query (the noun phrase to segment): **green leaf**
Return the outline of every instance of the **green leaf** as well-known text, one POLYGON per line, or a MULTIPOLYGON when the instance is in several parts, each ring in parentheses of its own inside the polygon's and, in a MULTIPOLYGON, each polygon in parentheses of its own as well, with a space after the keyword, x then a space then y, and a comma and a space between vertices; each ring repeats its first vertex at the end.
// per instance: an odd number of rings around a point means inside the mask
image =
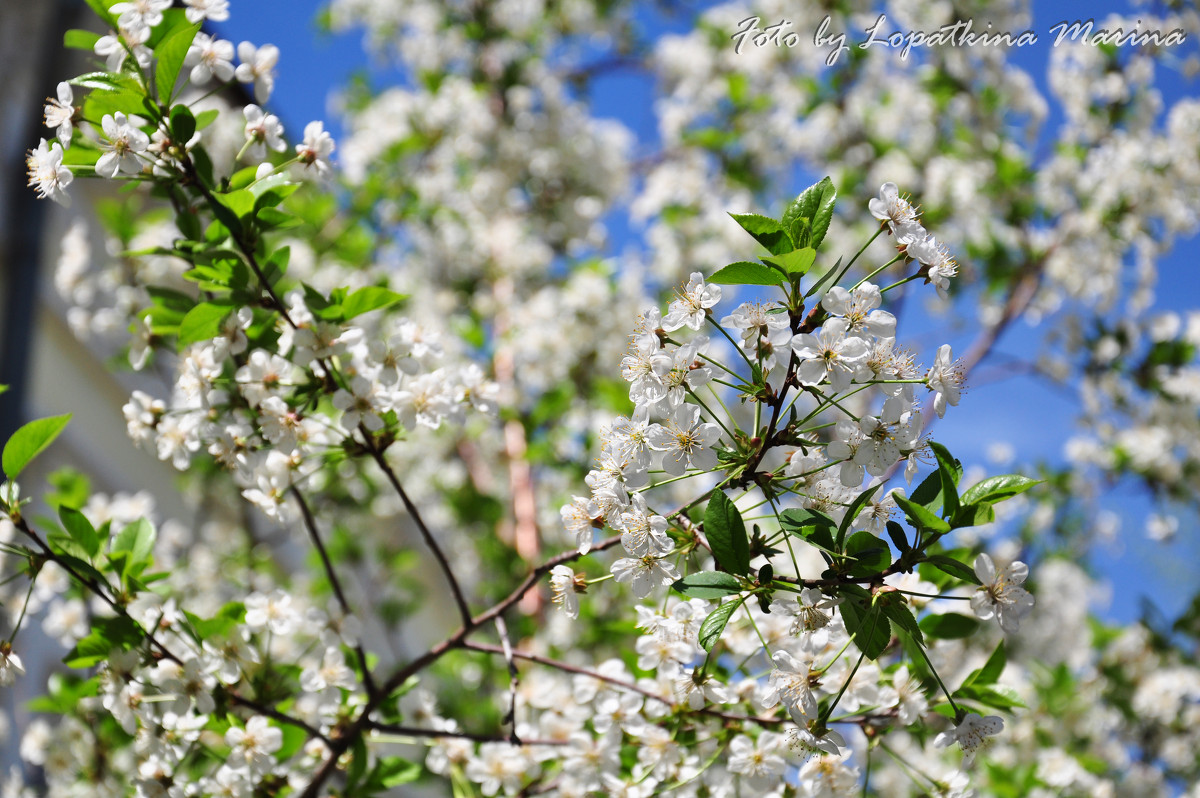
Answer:
POLYGON ((947 613, 945 614, 930 614, 920 620, 919 625, 923 632, 929 637, 940 639, 961 639, 971 636, 981 624, 976 618, 955 613, 947 613))
POLYGON ((706 652, 711 652, 712 648, 720 638, 731 616, 745 600, 740 598, 735 600, 724 602, 711 612, 702 623, 698 633, 698 639, 701 646, 706 652))
POLYGON ((846 541, 845 554, 856 559, 849 570, 851 574, 857 576, 868 576, 881 572, 886 569, 891 562, 890 550, 882 540, 866 531, 860 531, 855 533, 846 541))
POLYGON ((119 112, 128 116, 137 115, 155 118, 159 115, 153 111, 153 106, 147 99, 140 89, 111 91, 98 89, 92 91, 84 102, 84 116, 89 119, 101 120, 106 115, 113 115, 119 112))
POLYGON ((171 101, 177 80, 188 50, 201 26, 194 24, 180 29, 167 36, 155 49, 157 64, 155 70, 155 80, 159 101, 164 105, 168 105, 171 101))
POLYGON ((943 509, 942 514, 945 518, 953 517, 959 508, 959 499, 957 491, 957 485, 962 473, 961 463, 951 455, 949 451, 942 444, 932 441, 929 444, 934 453, 938 464, 938 472, 941 483, 941 489, 943 509))
POLYGON ((307 741, 308 736, 304 729, 291 724, 280 724, 279 728, 282 734, 282 745, 274 754, 278 761, 286 761, 301 749, 307 741))
POLYGON ((728 573, 711 571, 704 571, 691 574, 673 583, 672 588, 690 598, 714 599, 738 593, 742 591, 742 583, 734 576, 728 573))
POLYGON ((891 627, 888 619, 878 606, 864 604, 860 598, 847 598, 840 607, 841 612, 847 631, 854 636, 855 643, 868 659, 876 660, 887 647, 891 639, 891 627))
POLYGON ((996 683, 1004 671, 1007 661, 1006 651, 1004 641, 1001 640, 983 667, 972 671, 963 682, 962 687, 967 687, 973 685, 988 685, 996 683))
POLYGON ((840 552, 844 544, 846 534, 858 515, 871 500, 872 497, 882 485, 875 485, 860 493, 848 508, 838 529, 836 543, 836 547, 840 552))
POLYGON ((202 111, 195 115, 197 130, 203 130, 214 122, 218 117, 220 113, 219 109, 211 109, 202 111))
POLYGON ((728 265, 719 270, 709 278, 707 282, 729 285, 760 285, 771 286, 780 285, 785 278, 780 272, 762 264, 745 261, 740 261, 728 265))
POLYGON ((842 258, 839 257, 837 261, 832 268, 828 270, 813 284, 805 294, 805 298, 813 296, 819 293, 827 282, 831 281, 834 277, 840 273, 842 258))
POLYGON ((101 37, 100 35, 91 31, 76 29, 72 29, 65 32, 63 43, 65 48, 82 50, 93 53, 95 44, 101 37))
POLYGON ((196 131, 196 119, 186 105, 181 104, 172 108, 170 115, 170 126, 172 139, 179 144, 186 144, 192 138, 196 131))
POLYGON ((409 761, 399 757, 390 756, 382 759, 376 765, 375 772, 371 778, 371 783, 378 783, 381 788, 388 789, 414 781, 419 778, 423 771, 422 766, 418 763, 409 761))
POLYGON ((141 629, 125 615, 114 617, 96 617, 92 619, 92 630, 66 656, 63 661, 69 668, 90 668, 107 659, 114 649, 129 650, 142 643, 144 635, 141 629))
POLYGON ((105 0, 86 0, 87 4, 97 16, 111 27, 115 27, 115 21, 108 10, 110 3, 105 2, 105 0))
POLYGON ((829 226, 836 200, 836 191, 829 177, 824 177, 821 181, 805 190, 787 207, 781 219, 783 228, 787 231, 797 247, 818 247, 824 238, 829 226))
POLYGON ((762 260, 771 264, 778 266, 783 269, 790 275, 801 276, 807 273, 814 264, 816 252, 810 246, 780 255, 763 257, 762 260))
POLYGON ((101 542, 98 534, 88 519, 78 510, 65 506, 59 506, 59 515, 64 527, 71 538, 85 552, 88 559, 94 558, 99 552, 101 548, 101 542))
POLYGON ((993 503, 1005 500, 1028 490, 1041 482, 1018 474, 1009 474, 987 478, 968 489, 963 495, 961 499, 964 504, 972 504, 984 502, 993 503))
POLYGON ((945 573, 979 586, 981 582, 971 567, 950 556, 942 554, 935 554, 926 558, 929 563, 945 573))
POLYGON ((899 507, 905 512, 910 521, 915 527, 928 530, 938 534, 946 534, 951 528, 949 524, 926 507, 907 498, 897 492, 892 495, 899 507))
POLYGON ((1026 706, 1014 689, 1005 685, 984 685, 975 684, 961 688, 954 694, 956 699, 964 699, 974 701, 987 706, 1003 710, 1007 710, 1026 706))
POLYGON ((14 433, 4 447, 0 460, 7 479, 14 480, 34 458, 49 446, 67 425, 72 416, 68 414, 36 420, 25 424, 14 433))
POLYGON ((951 518, 950 523, 953 528, 977 526, 993 522, 995 518, 995 511, 990 503, 976 503, 974 504, 962 504, 951 518))
POLYGON ((830 530, 834 529, 838 524, 827 515, 818 511, 800 508, 786 509, 780 515, 781 526, 787 531, 798 531, 806 527, 815 526, 825 527, 830 530))
POLYGON ((371 311, 385 307, 400 301, 406 296, 379 286, 368 286, 359 289, 347 296, 341 303, 344 319, 348 320, 371 311))
POLYGON ((898 523, 889 520, 886 524, 886 528, 891 541, 902 554, 912 549, 907 539, 904 529, 898 523))
POLYGON ((796 246, 783 227, 778 221, 758 214, 749 213, 745 214, 736 214, 730 213, 731 217, 758 242, 774 255, 782 254, 794 250, 796 246))
POLYGON ((744 576, 749 570, 749 544, 743 520, 734 503, 720 490, 714 490, 707 507, 704 519, 704 531, 717 563, 728 572, 744 576))
MULTIPOLYGON (((888 619, 894 624, 896 629, 904 631, 915 640, 918 645, 925 645, 921 629, 908 604, 905 600, 891 599, 882 603, 883 610, 888 619)), ((891 594, 898 596, 902 598, 901 594, 891 594)))
POLYGON ((227 302, 204 302, 194 306, 184 317, 180 324, 178 340, 178 348, 181 350, 190 344, 215 338, 220 334, 221 323, 233 310, 234 306, 227 302))
POLYGON ((188 614, 189 619, 198 637, 202 641, 212 637, 225 635, 231 633, 243 622, 245 615, 245 608, 243 604, 238 602, 231 602, 224 605, 213 618, 204 619, 188 614))
POLYGON ((127 555, 123 570, 125 576, 140 573, 150 562, 156 538, 156 531, 147 519, 143 518, 124 527, 113 540, 110 549, 111 559, 122 553, 127 555))

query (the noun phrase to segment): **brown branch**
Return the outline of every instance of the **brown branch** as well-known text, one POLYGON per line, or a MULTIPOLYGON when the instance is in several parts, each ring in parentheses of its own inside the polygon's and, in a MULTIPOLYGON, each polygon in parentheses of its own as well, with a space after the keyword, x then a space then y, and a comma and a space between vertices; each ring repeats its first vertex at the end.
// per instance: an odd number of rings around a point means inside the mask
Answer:
MULTIPOLYGON (((354 615, 320 534, 312 512, 296 485, 291 485, 291 491, 300 507, 305 526, 322 562, 325 571, 343 614, 347 616, 354 615)), ((365 651, 360 642, 354 648, 368 696, 374 696, 376 689, 373 677, 369 668, 365 651)))
MULTIPOLYGON (((512 657, 521 659, 579 675, 590 677, 639 694, 667 705, 674 706, 675 702, 652 691, 619 679, 598 672, 540 655, 517 651, 512 651, 512 657)), ((698 714, 713 716, 732 721, 752 722, 767 725, 783 723, 783 719, 758 717, 734 714, 711 708, 693 710, 698 714)), ((485 653, 504 654, 503 649, 494 645, 466 642, 464 648, 485 653)))
POLYGON ((414 737, 443 738, 465 739, 477 742, 512 742, 516 744, 529 746, 536 745, 566 745, 571 742, 567 740, 545 740, 539 739, 523 741, 513 741, 510 737, 504 736, 446 730, 428 729, 370 721, 365 725, 368 729, 378 731, 414 737))
POLYGON ((430 549, 438 563, 449 585, 463 623, 466 628, 471 625, 471 614, 460 585, 443 551, 423 519, 419 511, 403 488, 390 464, 388 463, 373 437, 365 428, 360 428, 370 454, 386 476, 388 480, 401 499, 409 515, 417 526, 426 545, 430 549))
MULTIPOLYGON (((120 616, 132 623, 144 636, 153 648, 157 649, 162 658, 182 665, 182 660, 170 650, 150 631, 145 630, 140 623, 129 614, 127 609, 106 593, 95 580, 80 573, 68 562, 52 550, 28 525, 24 518, 17 518, 14 525, 36 544, 46 559, 55 563, 62 568, 77 582, 103 600, 120 616)), ((293 717, 253 700, 227 690, 226 693, 232 702, 246 707, 280 722, 301 728, 310 735, 330 744, 330 739, 316 728, 297 718, 293 717)), ((109 592, 113 588, 105 582, 109 592)))
MULTIPOLYGON (((370 699, 357 718, 331 743, 329 757, 313 776, 299 798, 316 798, 325 782, 331 777, 342 754, 350 748, 369 726, 369 716, 381 706, 391 693, 400 687, 412 676, 428 667, 450 651, 465 648, 467 636, 517 603, 532 586, 557 565, 570 562, 582 556, 578 551, 570 551, 552 558, 534 569, 510 595, 481 614, 470 619, 458 631, 411 662, 395 671, 383 684, 376 696, 370 699)), ((592 551, 600 551, 614 546, 620 542, 620 535, 609 538, 592 547, 592 551)))
POLYGON ((303 730, 311 737, 320 739, 327 745, 331 744, 331 739, 319 730, 302 720, 293 717, 252 699, 246 698, 237 693, 226 690, 226 694, 232 702, 250 709, 259 714, 273 719, 279 722, 294 726, 303 730))

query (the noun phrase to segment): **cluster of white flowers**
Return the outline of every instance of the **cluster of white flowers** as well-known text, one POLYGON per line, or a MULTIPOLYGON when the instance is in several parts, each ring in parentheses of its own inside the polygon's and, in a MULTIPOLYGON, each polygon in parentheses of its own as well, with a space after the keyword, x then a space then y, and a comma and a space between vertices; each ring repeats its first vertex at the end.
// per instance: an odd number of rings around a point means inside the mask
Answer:
POLYGON ((195 453, 205 450, 232 473, 247 499, 283 524, 298 519, 298 510, 288 499, 288 490, 319 469, 322 455, 352 438, 359 427, 377 433, 391 416, 404 429, 437 428, 445 421, 462 423, 469 408, 488 413, 496 410, 496 385, 486 379, 477 365, 440 367, 441 347, 418 325, 406 319, 390 319, 390 329, 373 329, 371 337, 362 326, 332 324, 313 317, 299 292, 290 295, 288 315, 295 329, 280 320, 281 331, 275 351, 248 349, 245 330, 254 319, 249 307, 230 312, 218 337, 191 345, 182 355, 170 405, 137 390, 123 409, 130 438, 179 470, 187 470, 195 453), (332 394, 332 405, 341 415, 300 408, 294 396, 311 382, 330 379, 334 362, 347 381, 332 394))

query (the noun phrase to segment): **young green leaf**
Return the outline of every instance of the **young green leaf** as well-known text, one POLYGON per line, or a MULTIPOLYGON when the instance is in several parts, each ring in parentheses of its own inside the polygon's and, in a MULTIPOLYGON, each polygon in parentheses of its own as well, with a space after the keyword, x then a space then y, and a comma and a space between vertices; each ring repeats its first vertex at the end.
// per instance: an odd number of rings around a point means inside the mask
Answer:
POLYGON ((220 326, 223 321, 233 310, 233 303, 223 302, 203 302, 193 307, 184 317, 180 323, 178 346, 180 350, 193 343, 214 338, 220 333, 220 326))
POLYGON ((88 519, 79 511, 67 506, 59 506, 59 515, 64 527, 71 538, 86 554, 88 559, 94 558, 99 552, 101 548, 101 542, 98 534, 88 519))
POLYGON ((847 532, 859 514, 882 485, 875 485, 860 493, 848 508, 838 529, 836 543, 836 549, 842 550, 847 532))
POLYGON ((929 637, 940 639, 961 639, 971 636, 981 624, 976 618, 956 613, 926 615, 919 623, 920 629, 929 637))
POLYGON ((1028 490, 1041 482, 1016 474, 995 476, 985 479, 968 489, 961 498, 963 504, 971 504, 985 502, 990 504, 1005 500, 1028 490))
POLYGON ((159 101, 165 106, 170 103, 179 74, 188 51, 197 33, 200 29, 200 24, 194 24, 180 29, 168 35, 154 50, 158 61, 155 71, 155 78, 159 101))
POLYGON ((806 274, 811 268, 815 261, 815 250, 809 246, 791 252, 773 256, 766 256, 761 259, 770 264, 777 266, 785 271, 790 275, 797 276, 806 274))
POLYGON ((385 288, 377 286, 368 286, 359 289, 347 296, 341 303, 344 319, 348 320, 362 314, 391 305, 402 300, 405 296, 385 288))
POLYGON ((147 519, 143 518, 124 527, 113 540, 110 549, 110 558, 123 553, 127 555, 123 570, 125 576, 138 574, 149 564, 155 543, 157 532, 147 519))
POLYGON ((927 561, 941 571, 973 584, 980 585, 981 583, 971 567, 950 556, 943 554, 936 554, 928 556, 927 561))
POLYGON ((845 551, 846 555, 854 557, 856 561, 851 565, 850 574, 857 576, 869 576, 885 570, 891 562, 890 551, 881 539, 866 531, 859 531, 850 536, 846 542, 845 551))
POLYGON ((993 522, 995 518, 995 511, 990 503, 979 503, 969 504, 963 503, 950 519, 950 525, 954 528, 977 526, 993 522))
POLYGON ((785 279, 782 273, 763 264, 744 261, 740 261, 728 265, 719 270, 709 278, 709 282, 728 285, 760 285, 771 286, 778 285, 785 279))
POLYGON ((891 639, 891 624, 879 606, 863 604, 861 599, 853 598, 847 600, 839 607, 847 630, 854 638, 855 643, 868 659, 876 660, 887 647, 891 639))
POLYGON ((893 544, 903 554, 911 549, 904 530, 898 523, 889 520, 886 525, 887 532, 893 544))
POLYGON ((783 227, 779 222, 762 215, 750 213, 744 214, 735 214, 731 213, 730 216, 757 241, 773 254, 780 254, 792 251, 796 246, 783 227))
POLYGON ((10 480, 15 480, 31 460, 48 447, 67 425, 71 418, 71 413, 32 421, 24 425, 16 431, 5 445, 0 460, 5 476, 10 480))
POLYGON ((946 518, 952 518, 959 509, 959 499, 957 491, 957 485, 962 473, 962 467, 960 462, 952 456, 946 447, 932 440, 929 444, 935 455, 938 465, 938 473, 941 483, 942 507, 942 515, 946 518))
POLYGON ((913 501, 896 492, 893 497, 897 504, 906 514, 912 524, 916 527, 940 534, 944 534, 950 531, 951 527, 948 523, 924 506, 913 501))
POLYGON ((829 176, 825 178, 802 192, 786 209, 781 219, 782 226, 789 234, 798 247, 819 247, 828 229, 836 200, 836 191, 829 176))
POLYGON ((781 526, 787 531, 797 531, 810 526, 820 526, 832 530, 837 526, 836 522, 826 514, 814 510, 799 508, 791 508, 783 511, 780 515, 781 526))
POLYGON ((706 509, 704 520, 704 531, 716 560, 721 567, 733 574, 744 575, 749 572, 749 543, 742 517, 733 502, 720 490, 714 490, 706 509))
POLYGON ((719 639, 732 615, 743 602, 743 597, 735 600, 727 601, 720 605, 709 614, 702 623, 698 633, 698 640, 701 646, 706 652, 710 652, 715 644, 719 639))
POLYGON ((66 30, 64 37, 64 46, 69 49, 77 49, 92 52, 96 43, 101 38, 100 34, 85 30, 77 29, 66 30))
POLYGON ((881 605, 884 613, 897 630, 902 630, 912 637, 920 645, 924 645, 923 634, 912 611, 906 601, 895 599, 885 601, 881 605))
POLYGON ((987 685, 994 684, 1002 674, 1007 662, 1007 656, 1004 641, 1001 640, 983 667, 971 672, 963 682, 962 687, 967 687, 973 685, 987 685))
POLYGON ((738 593, 742 590, 742 583, 734 576, 728 573, 711 571, 703 571, 688 575, 672 584, 673 589, 690 598, 714 599, 738 593))

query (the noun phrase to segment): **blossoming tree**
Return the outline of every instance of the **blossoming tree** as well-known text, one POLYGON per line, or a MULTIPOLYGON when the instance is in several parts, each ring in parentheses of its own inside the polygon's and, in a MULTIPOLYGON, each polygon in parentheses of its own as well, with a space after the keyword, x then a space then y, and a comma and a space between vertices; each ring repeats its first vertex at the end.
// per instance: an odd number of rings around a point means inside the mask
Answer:
MULTIPOLYGON (((96 70, 64 81, 45 107, 53 137, 29 151, 29 185, 64 205, 81 178, 134 184, 132 198, 102 209, 113 258, 88 253, 85 221, 70 230, 57 281, 80 336, 110 340, 134 369, 162 377, 162 391, 133 390, 124 417, 132 441, 182 473, 197 518, 148 518, 146 500, 91 494, 84 474, 59 472, 51 491, 21 478, 70 418, 32 420, 3 446, 6 594, 13 629, 0 648, 0 683, 24 679, 20 627, 73 610, 62 673, 51 674, 4 794, 190 796, 399 794, 414 780, 457 795, 1163 794, 1197 776, 1196 612, 1167 628, 1088 623, 1088 575, 1061 553, 1087 551, 1097 520, 1087 503, 1098 477, 1139 480, 1165 502, 1194 503, 1197 423, 1194 356, 1200 319, 1148 314, 1155 259, 1194 225, 1200 160, 1196 102, 1182 99, 1160 114, 1153 67, 1179 53, 1082 46, 1055 50, 1050 79, 1065 118, 1049 156, 1034 151, 1046 101, 1000 51, 934 50, 911 60, 853 52, 834 69, 815 48, 731 47, 746 9, 716 7, 683 36, 645 36, 632 5, 333 1, 327 23, 368 27, 371 46, 402 61, 410 87, 347 93, 349 137, 338 143, 315 121, 291 144, 269 104, 283 55, 274 46, 222 41, 202 28, 230 15, 224 0, 87 1, 109 32, 69 31, 65 43, 98 55, 96 70), (970 477, 934 420, 968 409, 963 382, 1016 318, 1065 306, 1041 368, 1084 386, 1086 430, 1066 467, 970 477), (608 69, 646 70, 660 88, 658 152, 640 154, 623 126, 591 116, 587 88, 608 69), (906 296, 968 308, 980 335, 961 360, 940 340, 923 352, 904 345, 906 296), (644 225, 644 248, 612 261, 603 220, 621 212, 644 225), (799 192, 786 179, 795 160, 830 176, 799 192), (205 105, 225 84, 246 86, 236 113, 205 105)), ((762 19, 791 14, 796 29, 861 29, 878 9, 840 6, 830 12, 763 7, 762 19)), ((900 3, 885 10, 908 27, 937 28, 952 9, 900 3)), ((981 3, 974 12, 1019 30, 1027 9, 981 3)), ((1195 29, 1195 12, 1168 10, 1154 25, 1195 29)))

